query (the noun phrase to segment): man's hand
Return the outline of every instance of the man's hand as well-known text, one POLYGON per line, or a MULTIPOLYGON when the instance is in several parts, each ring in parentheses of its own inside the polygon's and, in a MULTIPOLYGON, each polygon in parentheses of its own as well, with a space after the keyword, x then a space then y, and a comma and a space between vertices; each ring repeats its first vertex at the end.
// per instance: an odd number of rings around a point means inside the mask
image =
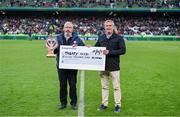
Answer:
POLYGON ((89 47, 93 47, 90 45, 86 45, 86 47, 91 48, 89 47))
POLYGON ((103 50, 103 54, 105 55, 109 54, 109 50, 103 50))
POLYGON ((72 47, 77 47, 77 44, 73 44, 72 47))

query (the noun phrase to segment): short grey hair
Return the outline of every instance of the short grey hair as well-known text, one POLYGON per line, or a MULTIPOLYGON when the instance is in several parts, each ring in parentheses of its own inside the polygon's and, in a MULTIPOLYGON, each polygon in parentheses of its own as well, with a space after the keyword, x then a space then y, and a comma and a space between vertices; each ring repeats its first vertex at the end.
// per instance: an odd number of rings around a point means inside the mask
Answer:
POLYGON ((73 29, 73 25, 74 26, 72 22, 68 21, 66 23, 65 21, 64 28, 66 25, 70 25, 73 29))

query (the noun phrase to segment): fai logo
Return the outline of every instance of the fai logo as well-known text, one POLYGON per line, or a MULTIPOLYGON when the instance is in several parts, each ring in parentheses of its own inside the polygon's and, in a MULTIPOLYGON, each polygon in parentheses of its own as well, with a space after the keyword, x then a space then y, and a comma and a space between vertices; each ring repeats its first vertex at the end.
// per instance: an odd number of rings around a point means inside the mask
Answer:
POLYGON ((95 49, 97 50, 93 50, 92 53, 94 53, 96 55, 100 55, 102 52, 102 50, 95 49))

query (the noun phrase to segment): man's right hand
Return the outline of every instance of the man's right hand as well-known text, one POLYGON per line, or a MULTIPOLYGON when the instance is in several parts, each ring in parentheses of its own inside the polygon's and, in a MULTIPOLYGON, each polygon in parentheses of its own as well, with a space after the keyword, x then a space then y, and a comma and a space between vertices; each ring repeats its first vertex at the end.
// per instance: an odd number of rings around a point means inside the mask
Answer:
POLYGON ((86 47, 91 48, 89 47, 93 47, 90 45, 86 45, 86 47))

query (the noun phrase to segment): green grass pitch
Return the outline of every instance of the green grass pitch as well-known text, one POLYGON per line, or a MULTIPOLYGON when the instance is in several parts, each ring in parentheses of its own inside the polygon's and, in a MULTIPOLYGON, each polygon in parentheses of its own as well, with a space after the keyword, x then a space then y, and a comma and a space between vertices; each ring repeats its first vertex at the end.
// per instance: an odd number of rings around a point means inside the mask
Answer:
MULTIPOLYGON (((84 115, 87 116, 180 116, 180 42, 175 41, 173 42, 153 41, 155 42, 148 41, 140 42, 136 41, 126 42, 127 50, 127 54, 121 57, 121 78, 122 100, 122 112, 118 113, 119 114, 114 113, 114 103, 112 85, 112 81, 110 87, 109 108, 104 112, 99 112, 97 109, 101 103, 101 88, 99 76, 97 71, 85 71, 85 92, 84 115)), ((78 111, 70 110, 70 105, 64 110, 58 110, 59 98, 59 84, 56 69, 56 61, 52 58, 46 58, 46 49, 44 46, 45 41, 25 41, 27 40, 19 41, 1 40, 0 43, 0 116, 74 116, 78 116, 78 111)), ((87 44, 93 45, 96 41, 86 41, 87 44)), ((78 95, 79 93, 79 88, 80 80, 78 80, 78 95)))

